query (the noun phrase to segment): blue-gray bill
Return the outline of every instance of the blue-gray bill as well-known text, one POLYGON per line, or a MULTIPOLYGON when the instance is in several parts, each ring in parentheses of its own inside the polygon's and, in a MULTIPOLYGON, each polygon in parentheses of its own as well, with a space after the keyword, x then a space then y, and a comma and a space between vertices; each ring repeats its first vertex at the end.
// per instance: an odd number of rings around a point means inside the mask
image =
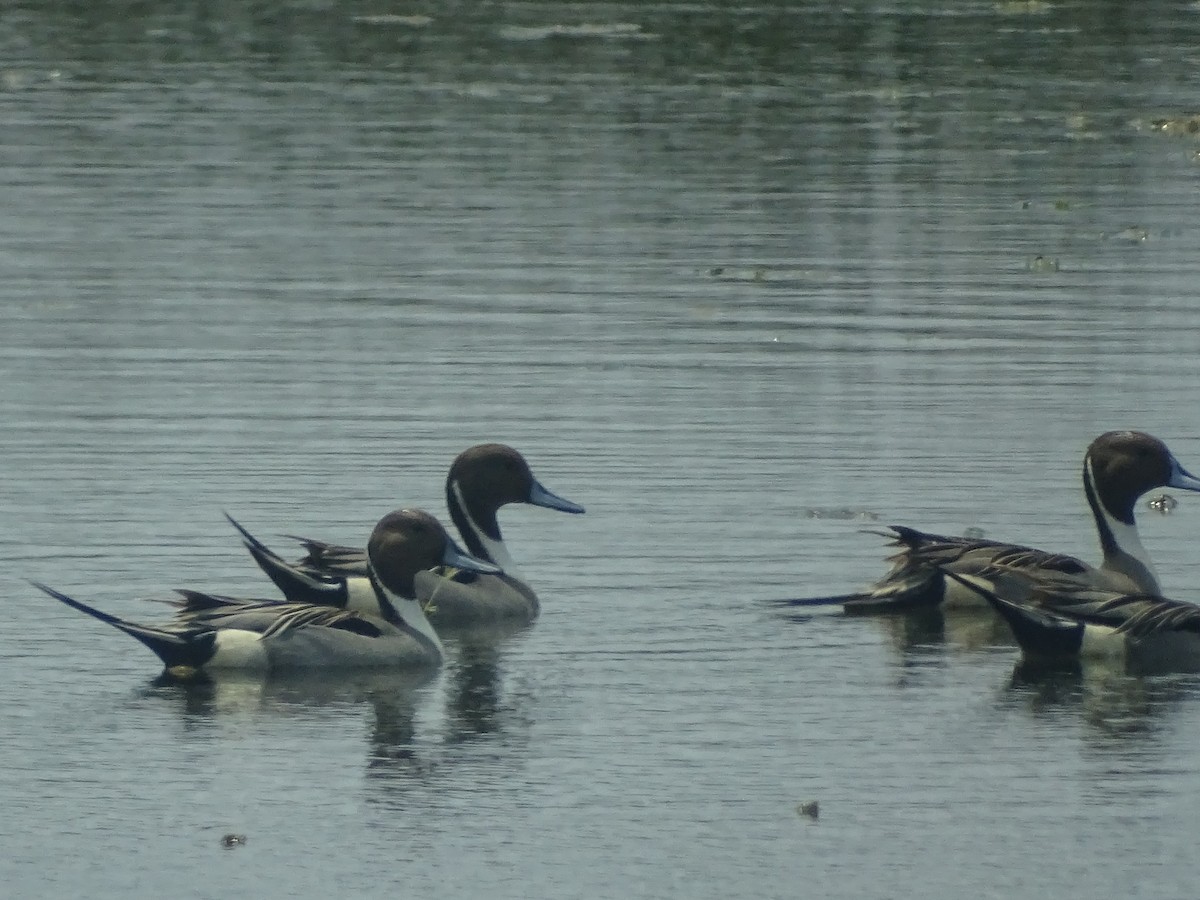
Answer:
POLYGON ((553 493, 538 482, 534 480, 530 490, 528 502, 533 505, 576 514, 583 514, 585 511, 584 507, 553 493))

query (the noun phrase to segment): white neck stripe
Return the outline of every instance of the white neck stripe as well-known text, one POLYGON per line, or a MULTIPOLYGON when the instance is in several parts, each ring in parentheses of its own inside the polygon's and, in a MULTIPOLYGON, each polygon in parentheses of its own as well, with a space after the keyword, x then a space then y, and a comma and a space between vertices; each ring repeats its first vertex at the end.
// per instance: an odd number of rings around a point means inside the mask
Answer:
POLYGON ((1128 524, 1116 518, 1108 511, 1097 488, 1090 458, 1087 463, 1087 474, 1091 496, 1095 506, 1094 513, 1098 516, 1097 526, 1106 528, 1111 536, 1116 552, 1130 557, 1142 566, 1154 581, 1158 581, 1157 574, 1148 554, 1141 541, 1136 525, 1128 524))
POLYGON ((415 633, 419 638, 423 638, 435 648, 440 656, 444 656, 444 648, 439 638, 425 614, 418 600, 401 597, 386 588, 382 588, 389 601, 396 610, 403 627, 415 633))
POLYGON ((464 519, 478 542, 483 548, 488 560, 501 568, 505 574, 521 579, 514 562, 502 539, 496 540, 489 537, 472 518, 467 505, 464 501, 459 483, 456 479, 451 486, 464 519))

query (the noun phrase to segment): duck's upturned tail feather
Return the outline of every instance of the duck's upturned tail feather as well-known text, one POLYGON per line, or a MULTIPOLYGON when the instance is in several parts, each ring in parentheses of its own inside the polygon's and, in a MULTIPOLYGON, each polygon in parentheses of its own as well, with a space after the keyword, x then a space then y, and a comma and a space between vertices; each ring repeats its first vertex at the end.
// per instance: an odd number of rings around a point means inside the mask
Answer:
POLYGON ((179 667, 198 669, 212 657, 215 647, 216 633, 210 630, 200 629, 176 632, 133 623, 102 611, 38 582, 31 582, 35 587, 66 605, 112 626, 136 639, 156 654, 168 670, 179 667))
POLYGON ((1061 659, 1077 657, 1081 649, 1084 631, 1083 623, 1068 617, 1060 615, 1036 605, 1013 602, 982 586, 974 580, 962 577, 952 572, 945 572, 947 576, 981 596, 1007 623, 1023 652, 1028 656, 1044 659, 1061 659))
POLYGON ((789 599, 774 601, 774 605, 786 607, 820 607, 841 605, 847 614, 860 615, 886 613, 900 613, 938 607, 944 597, 944 583, 941 573, 935 570, 921 573, 920 577, 914 577, 888 584, 886 588, 830 596, 789 599))
POLYGON ((839 606, 845 603, 863 595, 857 594, 847 594, 834 596, 798 598, 790 598, 766 601, 771 605, 781 607, 814 607, 839 606))
POLYGON ((226 512, 225 517, 241 535, 245 547, 259 566, 285 596, 291 601, 324 605, 339 605, 340 592, 338 584, 328 579, 323 579, 307 573, 290 564, 256 538, 226 512))

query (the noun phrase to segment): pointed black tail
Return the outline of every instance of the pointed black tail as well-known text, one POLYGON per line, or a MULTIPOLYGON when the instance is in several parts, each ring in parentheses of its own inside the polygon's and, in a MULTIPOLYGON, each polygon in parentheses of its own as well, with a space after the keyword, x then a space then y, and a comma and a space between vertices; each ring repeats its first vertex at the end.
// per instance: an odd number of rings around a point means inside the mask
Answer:
POLYGON ((944 596, 944 580, 936 570, 906 583, 897 583, 877 590, 822 597, 802 598, 771 601, 772 605, 784 607, 820 607, 841 605, 847 615, 862 615, 900 613, 937 608, 944 596))
POLYGON ((780 607, 815 607, 840 606, 858 597, 865 596, 858 594, 848 594, 837 596, 781 599, 764 601, 770 605, 780 607))
POLYGON ((216 632, 203 629, 172 631, 132 623, 97 609, 38 582, 31 582, 34 586, 66 605, 108 624, 135 638, 154 652, 168 669, 179 667, 199 669, 210 659, 215 651, 216 632))
POLYGON ((1028 656, 1046 659, 1078 657, 1084 634, 1084 624, 1030 604, 1019 603, 1008 600, 972 581, 947 570, 946 575, 981 596, 1007 623, 1023 652, 1028 656))
POLYGON ((344 583, 338 579, 322 579, 304 572, 286 561, 256 538, 226 512, 225 517, 241 534, 244 545, 259 566, 289 601, 331 606, 345 606, 346 591, 344 583))

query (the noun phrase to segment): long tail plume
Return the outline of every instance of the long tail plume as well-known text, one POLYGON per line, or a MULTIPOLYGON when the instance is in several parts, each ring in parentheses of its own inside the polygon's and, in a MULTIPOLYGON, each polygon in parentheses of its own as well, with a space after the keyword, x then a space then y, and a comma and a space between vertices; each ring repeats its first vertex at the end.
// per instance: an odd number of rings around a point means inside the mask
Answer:
POLYGON ((340 579, 322 579, 309 574, 286 561, 256 538, 226 512, 225 517, 242 536, 244 545, 259 566, 290 601, 339 606, 344 604, 344 586, 340 579))
POLYGON ((155 653, 167 668, 184 667, 198 669, 211 658, 215 644, 215 633, 210 630, 198 629, 177 632, 133 623, 102 611, 38 582, 31 582, 35 587, 64 604, 112 626, 136 639, 155 653))

